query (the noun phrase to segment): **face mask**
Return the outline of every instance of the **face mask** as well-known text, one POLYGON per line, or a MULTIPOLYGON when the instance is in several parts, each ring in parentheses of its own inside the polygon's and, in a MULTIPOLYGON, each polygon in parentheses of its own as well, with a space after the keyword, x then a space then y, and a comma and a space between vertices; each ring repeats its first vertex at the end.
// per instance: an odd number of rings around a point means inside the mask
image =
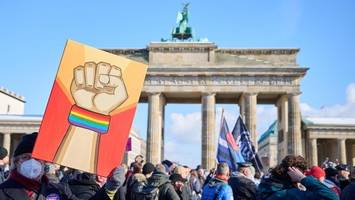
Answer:
POLYGON ((25 161, 21 164, 19 169, 18 170, 19 173, 24 176, 30 179, 35 179, 37 178, 43 173, 42 164, 38 161, 34 159, 30 159, 25 161))

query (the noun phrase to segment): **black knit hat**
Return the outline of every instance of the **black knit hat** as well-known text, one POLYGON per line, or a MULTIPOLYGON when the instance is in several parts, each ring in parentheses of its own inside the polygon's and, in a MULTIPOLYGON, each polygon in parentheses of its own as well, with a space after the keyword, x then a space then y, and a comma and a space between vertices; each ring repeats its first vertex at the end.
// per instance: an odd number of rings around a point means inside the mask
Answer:
POLYGON ((143 174, 146 175, 153 172, 155 169, 155 167, 152 163, 148 162, 144 164, 142 171, 143 174))
POLYGON ((2 147, 0 147, 0 160, 4 159, 8 154, 8 152, 6 148, 2 147))
POLYGON ((22 154, 27 153, 32 153, 35 143, 38 134, 39 133, 35 132, 34 133, 23 136, 20 142, 16 148, 13 156, 15 157, 22 154))

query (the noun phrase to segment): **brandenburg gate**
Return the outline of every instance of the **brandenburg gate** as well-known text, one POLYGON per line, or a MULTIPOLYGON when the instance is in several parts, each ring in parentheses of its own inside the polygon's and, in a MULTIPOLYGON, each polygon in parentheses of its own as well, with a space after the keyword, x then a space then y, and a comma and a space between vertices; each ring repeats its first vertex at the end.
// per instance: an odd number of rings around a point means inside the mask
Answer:
POLYGON ((281 158, 287 154, 302 154, 301 120, 299 102, 300 92, 300 83, 308 69, 298 65, 296 59, 299 49, 287 48, 255 49, 219 48, 213 42, 169 42, 152 42, 144 49, 105 49, 109 52, 147 63, 149 67, 140 99, 140 102, 148 102, 147 161, 158 163, 162 161, 164 153, 164 108, 169 103, 201 103, 202 123, 202 150, 201 163, 204 168, 209 169, 215 166, 217 142, 215 128, 215 117, 216 103, 238 104, 240 108, 240 114, 244 120, 250 132, 253 144, 257 146, 256 124, 258 120, 256 116, 256 110, 257 104, 272 104, 277 106, 279 135, 278 142, 278 154, 281 158))

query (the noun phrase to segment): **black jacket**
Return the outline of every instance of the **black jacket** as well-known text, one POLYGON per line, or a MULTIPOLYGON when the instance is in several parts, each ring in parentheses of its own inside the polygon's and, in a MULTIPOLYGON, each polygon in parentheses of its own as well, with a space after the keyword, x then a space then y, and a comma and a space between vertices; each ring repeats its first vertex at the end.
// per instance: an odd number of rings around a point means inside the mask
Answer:
POLYGON ((354 200, 355 198, 355 180, 352 180, 344 189, 341 194, 341 198, 339 199, 344 200, 354 200))
POLYGON ((88 173, 81 173, 83 174, 78 174, 74 179, 70 180, 69 180, 68 184, 70 188, 72 193, 77 197, 81 199, 89 199, 93 196, 100 190, 100 186, 96 183, 96 179, 95 175, 92 175, 88 173))
POLYGON ((257 195, 257 191, 255 183, 251 180, 242 175, 238 175, 236 176, 232 176, 229 180, 228 182, 232 189, 233 193, 234 200, 255 200, 257 195))
MULTIPOLYGON (((13 180, 9 179, 1 184, 0 185, 0 199, 3 200, 29 200, 29 198, 26 192, 24 187, 13 180)), ((68 193, 68 189, 63 186, 56 185, 56 184, 49 183, 47 184, 42 184, 41 187, 39 194, 38 200, 43 200, 47 198, 48 197, 58 198, 61 200, 66 200, 70 199, 71 196, 70 191, 68 193)))
MULTIPOLYGON (((64 183, 54 184, 56 183, 42 183, 41 188, 40 186, 40 191, 37 191, 39 196, 36 200, 44 200, 47 198, 52 197, 52 199, 67 200, 84 200, 73 195, 68 185, 64 183)), ((30 200, 25 190, 24 186, 16 182, 10 178, 1 184, 0 185, 0 200, 30 200)), ((110 200, 105 191, 102 187, 94 196, 89 199, 91 200, 110 200)))
POLYGON ((154 172, 151 177, 147 179, 148 185, 151 185, 159 188, 159 200, 178 200, 180 199, 174 188, 171 183, 169 179, 168 175, 165 174, 161 172, 154 172))

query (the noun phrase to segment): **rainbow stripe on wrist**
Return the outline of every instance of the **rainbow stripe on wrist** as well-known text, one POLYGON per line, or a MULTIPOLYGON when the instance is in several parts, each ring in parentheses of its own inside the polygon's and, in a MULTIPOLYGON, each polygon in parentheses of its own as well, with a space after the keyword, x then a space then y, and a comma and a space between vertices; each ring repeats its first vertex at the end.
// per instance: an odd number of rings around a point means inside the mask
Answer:
POLYGON ((110 120, 110 116, 97 113, 81 108, 75 105, 73 105, 68 119, 71 124, 77 126, 87 129, 89 129, 98 133, 107 133, 109 126, 110 120))

